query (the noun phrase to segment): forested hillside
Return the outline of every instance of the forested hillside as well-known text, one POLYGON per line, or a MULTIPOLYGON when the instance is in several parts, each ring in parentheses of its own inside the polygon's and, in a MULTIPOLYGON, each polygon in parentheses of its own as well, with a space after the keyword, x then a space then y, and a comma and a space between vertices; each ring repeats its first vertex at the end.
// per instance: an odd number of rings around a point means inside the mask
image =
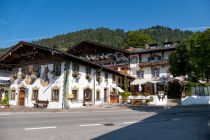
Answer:
MULTIPOLYGON (((156 43, 160 44, 166 41, 182 41, 182 40, 187 38, 193 34, 193 32, 189 31, 184 31, 177 29, 172 29, 167 27, 159 26, 155 26, 150 28, 144 29, 135 30, 126 32, 122 29, 118 29, 114 30, 108 28, 86 29, 74 32, 72 32, 65 34, 55 36, 55 37, 37 40, 32 42, 33 43, 45 46, 51 47, 64 51, 68 48, 84 40, 89 40, 108 45, 115 47, 125 48, 126 47, 143 47, 143 45, 141 44, 148 43, 156 43)), ((0 49, 0 54, 4 53, 6 49, 0 49)))

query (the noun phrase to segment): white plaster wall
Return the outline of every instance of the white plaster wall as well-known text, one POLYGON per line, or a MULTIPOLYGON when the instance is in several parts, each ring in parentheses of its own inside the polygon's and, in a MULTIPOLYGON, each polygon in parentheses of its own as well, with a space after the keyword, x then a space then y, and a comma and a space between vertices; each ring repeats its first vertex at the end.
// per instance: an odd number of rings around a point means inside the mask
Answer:
POLYGON ((171 51, 167 51, 165 52, 164 53, 163 58, 164 60, 168 60, 169 59, 169 55, 173 52, 171 51))
POLYGON ((199 96, 193 95, 195 96, 187 96, 181 99, 182 105, 187 105, 202 104, 210 104, 210 96, 199 96))
POLYGON ((160 66, 160 77, 163 76, 167 76, 168 71, 170 66, 160 66))
MULTIPOLYGON (((81 77, 80 78, 78 82, 72 77, 72 70, 69 71, 70 76, 69 77, 69 85, 68 92, 71 93, 72 93, 73 88, 78 88, 78 101, 74 101, 68 100, 68 104, 70 108, 78 107, 82 107, 83 105, 83 101, 84 89, 89 88, 92 90, 92 100, 93 102, 94 88, 94 79, 92 78, 92 79, 89 83, 88 80, 86 78, 86 66, 80 65, 80 69, 79 67, 81 77)), ((109 92, 112 87, 114 87, 114 85, 112 81, 112 74, 108 73, 108 82, 105 82, 105 78, 104 76, 105 72, 103 71, 100 72, 100 76, 102 79, 102 81, 100 85, 99 84, 96 79, 95 82, 95 104, 98 105, 102 103, 104 99, 104 88, 107 88, 108 95, 106 96, 109 97, 109 92), (96 91, 100 91, 100 96, 101 100, 97 101, 96 98, 96 91)), ((91 73, 92 77, 95 77, 94 76, 94 72, 95 74, 96 69, 91 69, 91 73)), ((117 80, 117 75, 116 77, 116 82, 117 80)))
MULTIPOLYGON (((28 107, 33 107, 35 101, 32 101, 32 89, 35 87, 39 89, 38 99, 43 100, 49 100, 48 109, 51 109, 62 108, 63 91, 64 73, 64 63, 62 63, 61 72, 61 76, 60 76, 55 79, 53 79, 49 71, 48 75, 50 83, 47 87, 43 87, 40 82, 40 79, 37 79, 33 84, 27 85, 24 80, 18 84, 18 80, 17 80, 12 84, 10 88, 15 88, 16 90, 17 96, 16 94, 15 100, 11 100, 8 102, 12 105, 18 105, 18 93, 19 88, 22 84, 26 86, 27 90, 27 93, 25 97, 25 106, 28 107), (51 100, 51 96, 52 88, 55 86, 59 87, 59 102, 52 102, 51 100)), ((90 83, 86 78, 86 66, 82 65, 80 65, 80 78, 78 82, 72 77, 72 64, 71 62, 69 73, 69 78, 68 93, 71 93, 73 88, 76 87, 78 88, 78 100, 76 101, 70 102, 72 101, 68 100, 68 104, 70 108, 78 107, 82 107, 83 105, 83 95, 84 89, 89 88, 92 90, 92 98, 93 96, 93 91, 94 87, 93 78, 90 83)), ((99 90, 100 92, 100 96, 101 100, 97 101, 95 101, 95 104, 98 105, 102 103, 104 99, 104 88, 107 88, 108 95, 106 96, 109 97, 111 88, 116 88, 116 84, 118 84, 118 76, 114 76, 116 77, 115 84, 112 80, 112 73, 108 73, 108 82, 105 82, 105 73, 102 69, 100 76, 102 79, 102 81, 100 85, 96 80, 95 85, 95 91, 99 90)), ((48 67, 51 72, 53 69, 53 64, 49 64, 47 65, 42 65, 41 68, 41 74, 44 72, 45 66, 49 66, 48 67)), ((93 76, 96 69, 91 69, 91 72, 93 76)), ((96 93, 95 95, 95 100, 96 98, 96 93)), ((110 99, 107 100, 110 101, 110 99)), ((121 82, 122 84, 122 79, 121 82)))
POLYGON ((165 96, 165 97, 162 101, 162 99, 159 100, 157 95, 153 95, 145 96, 139 95, 141 96, 130 96, 128 97, 128 101, 129 103, 131 99, 144 99, 142 100, 150 99, 150 97, 153 97, 153 101, 148 103, 151 105, 160 105, 160 106, 168 104, 167 103, 167 96, 165 96))
MULTIPOLYGON (((27 89, 27 92, 25 98, 25 106, 28 107, 33 107, 34 100, 33 102, 32 97, 32 89, 35 87, 39 88, 38 99, 43 100, 47 100, 49 101, 48 108, 62 108, 63 89, 63 75, 64 63, 62 63, 61 68, 61 76, 60 76, 55 79, 53 79, 51 74, 50 73, 49 71, 48 75, 49 79, 50 82, 48 86, 44 87, 42 86, 40 82, 40 78, 37 79, 33 84, 27 85, 23 79, 23 81, 19 83, 18 80, 19 79, 15 80, 14 84, 12 84, 10 88, 15 88, 16 90, 17 96, 16 94, 15 100, 11 100, 8 102, 12 105, 18 105, 18 96, 19 88, 21 85, 25 85, 27 89), (58 86, 59 88, 59 102, 52 102, 51 99, 51 91, 53 86, 58 86)), ((50 64, 46 65, 42 65, 41 68, 41 75, 44 71, 45 66, 48 66, 49 70, 50 71, 54 70, 53 69, 53 64, 50 64)))

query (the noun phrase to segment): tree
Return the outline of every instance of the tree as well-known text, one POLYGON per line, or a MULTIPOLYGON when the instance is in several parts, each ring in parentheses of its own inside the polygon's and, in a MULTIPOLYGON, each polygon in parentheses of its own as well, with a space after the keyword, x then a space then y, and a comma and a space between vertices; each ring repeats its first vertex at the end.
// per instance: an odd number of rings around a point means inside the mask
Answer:
POLYGON ((124 41, 125 46, 127 47, 131 47, 144 48, 144 45, 152 42, 152 39, 149 35, 145 34, 141 31, 132 31, 127 33, 127 37, 124 41))
POLYGON ((176 50, 176 51, 171 54, 169 58, 169 62, 170 66, 169 70, 172 75, 176 76, 185 75, 189 74, 190 69, 189 56, 189 51, 187 47, 186 43, 181 43, 176 50))
POLYGON ((188 75, 190 81, 194 82, 198 82, 198 80, 202 80, 209 81, 210 77, 210 29, 209 29, 204 32, 200 32, 196 33, 190 38, 186 41, 181 44, 177 49, 176 52, 172 53, 170 57, 169 58, 169 62, 171 66, 168 70, 175 76, 188 75))
POLYGON ((196 33, 193 37, 191 41, 190 49, 191 61, 190 59, 192 69, 195 75, 201 80, 205 80, 209 81, 210 79, 210 29, 209 29, 205 31, 200 33, 196 33))

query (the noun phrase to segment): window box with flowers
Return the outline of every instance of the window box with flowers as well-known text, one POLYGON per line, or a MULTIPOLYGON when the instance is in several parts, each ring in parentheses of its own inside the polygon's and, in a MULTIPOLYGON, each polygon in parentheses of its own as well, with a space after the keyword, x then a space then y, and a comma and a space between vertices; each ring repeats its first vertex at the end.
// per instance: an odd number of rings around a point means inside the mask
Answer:
POLYGON ((96 79, 100 84, 102 82, 102 78, 98 76, 97 75, 96 79))
POLYGON ((72 77, 76 78, 77 79, 81 78, 80 77, 80 73, 77 71, 76 71, 72 73, 72 77))
POLYGON ((86 79, 90 82, 92 80, 92 76, 90 74, 86 74, 86 79))

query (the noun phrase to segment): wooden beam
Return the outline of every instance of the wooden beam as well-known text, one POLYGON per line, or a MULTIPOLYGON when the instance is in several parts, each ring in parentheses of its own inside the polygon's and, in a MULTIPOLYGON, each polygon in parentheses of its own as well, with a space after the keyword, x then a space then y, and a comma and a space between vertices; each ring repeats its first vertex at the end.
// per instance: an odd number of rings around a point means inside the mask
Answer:
POLYGON ((33 55, 38 53, 38 51, 34 51, 36 52, 32 52, 23 54, 13 54, 13 58, 18 58, 26 56, 33 55))

